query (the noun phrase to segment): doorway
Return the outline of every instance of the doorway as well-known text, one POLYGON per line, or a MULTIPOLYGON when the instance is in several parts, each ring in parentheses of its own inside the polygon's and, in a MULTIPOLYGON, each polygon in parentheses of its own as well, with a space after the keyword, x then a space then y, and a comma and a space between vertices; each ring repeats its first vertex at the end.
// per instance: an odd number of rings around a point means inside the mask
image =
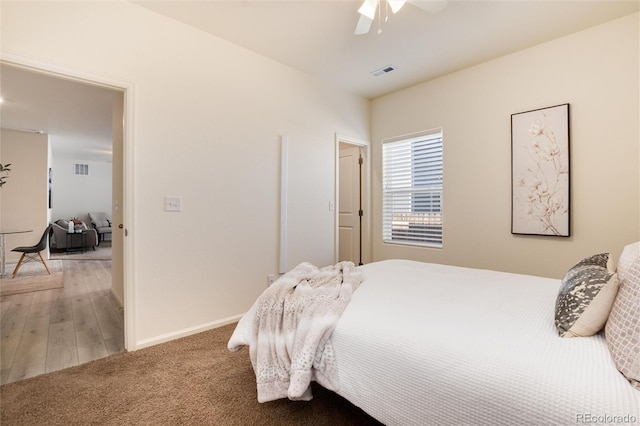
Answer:
POLYGON ((362 176, 361 172, 363 159, 361 147, 340 142, 339 149, 339 178, 338 210, 339 222, 338 226, 339 232, 339 241, 338 260, 343 261, 351 261, 357 265, 362 265, 362 242, 361 223, 364 213, 361 202, 362 176))
MULTIPOLYGON (((126 230, 123 225, 131 214, 129 210, 131 204, 126 196, 131 191, 126 191, 128 181, 127 176, 130 172, 130 167, 125 167, 126 159, 131 157, 132 148, 129 143, 130 139, 126 134, 130 132, 129 119, 131 108, 131 84, 117 81, 109 81, 89 75, 63 70, 48 64, 37 63, 23 58, 11 58, 13 59, 0 61, 2 68, 10 67, 15 71, 25 74, 29 74, 38 81, 38 86, 42 89, 38 92, 39 98, 48 93, 47 84, 61 82, 66 91, 57 99, 72 98, 77 93, 83 92, 83 88, 90 88, 111 94, 108 103, 102 102, 100 111, 110 130, 112 157, 109 161, 110 176, 105 178, 111 181, 111 200, 100 210, 106 210, 112 220, 113 228, 111 243, 111 259, 109 273, 111 293, 120 306, 120 313, 123 317, 122 325, 123 345, 125 349, 135 349, 133 330, 133 302, 130 296, 132 292, 126 278, 131 272, 127 266, 132 262, 125 262, 125 257, 129 256, 124 237, 126 230)), ((53 195, 53 205, 63 202, 60 195, 56 201, 56 193, 54 188, 53 195)), ((90 209, 84 206, 77 211, 78 216, 90 209)), ((49 221, 54 221, 60 217, 54 217, 49 209, 49 221)), ((38 113, 42 114, 42 105, 34 106, 38 113)), ((84 122, 78 121, 79 128, 85 129, 84 122)), ((86 143, 96 142, 85 136, 86 143)), ((3 84, 4 88, 15 87, 15 85, 3 84)), ((100 151, 99 147, 91 146, 94 151, 100 151)), ((68 212, 59 212, 66 217, 68 212)), ((58 110, 65 110, 58 104, 58 110)), ((3 120, 3 125, 7 125, 7 120, 3 120)), ((3 79, 8 75, 3 72, 3 79)), ((98 160, 90 158, 89 162, 98 160)), ((27 123, 19 127, 27 127, 27 123)), ((26 104, 27 112, 30 105, 26 104)), ((46 132, 51 135, 53 130, 46 132)), ((24 120, 30 118, 25 116, 24 120)))
POLYGON ((369 240, 370 213, 369 200, 369 147, 368 142, 339 135, 336 140, 336 261, 350 261, 359 266, 370 261, 369 240))

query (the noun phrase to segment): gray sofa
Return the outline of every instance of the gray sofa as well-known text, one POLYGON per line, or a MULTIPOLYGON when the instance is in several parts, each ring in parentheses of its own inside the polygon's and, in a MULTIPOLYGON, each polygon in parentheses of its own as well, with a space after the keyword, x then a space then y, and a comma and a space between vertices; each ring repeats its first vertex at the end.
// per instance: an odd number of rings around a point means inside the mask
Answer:
POLYGON ((84 238, 76 236, 67 236, 68 226, 69 220, 61 219, 53 223, 52 224, 52 238, 50 238, 50 248, 57 250, 65 250, 73 248, 75 249, 80 248, 87 249, 90 247, 94 250, 98 243, 98 235, 95 229, 91 228, 87 228, 85 231, 86 233, 84 238))

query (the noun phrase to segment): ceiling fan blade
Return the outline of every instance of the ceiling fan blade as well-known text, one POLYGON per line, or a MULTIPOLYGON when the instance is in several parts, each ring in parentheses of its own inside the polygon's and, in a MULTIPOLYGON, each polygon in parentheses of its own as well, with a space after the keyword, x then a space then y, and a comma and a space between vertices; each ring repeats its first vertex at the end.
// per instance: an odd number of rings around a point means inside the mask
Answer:
POLYGON ((370 29, 373 22, 373 19, 371 19, 364 15, 360 15, 360 17, 355 29, 354 34, 359 35, 365 34, 369 32, 370 29))
POLYGON ((358 10, 359 13, 364 16, 372 20, 374 19, 379 0, 364 0, 363 4, 361 6, 358 10))
POLYGON ((447 6, 448 0, 407 0, 407 2, 429 13, 438 13, 442 11, 447 6))
POLYGON ((389 5, 391 9, 394 14, 396 13, 402 8, 406 1, 404 0, 386 0, 389 5))

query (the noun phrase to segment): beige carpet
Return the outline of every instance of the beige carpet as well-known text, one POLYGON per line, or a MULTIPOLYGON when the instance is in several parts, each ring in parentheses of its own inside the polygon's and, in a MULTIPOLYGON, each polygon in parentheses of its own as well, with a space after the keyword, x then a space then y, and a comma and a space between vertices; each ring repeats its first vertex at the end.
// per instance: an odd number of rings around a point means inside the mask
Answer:
POLYGON ((16 264, 6 264, 6 274, 0 278, 0 295, 4 296, 14 294, 63 288, 64 275, 62 261, 58 260, 48 260, 47 265, 52 275, 48 274, 42 263, 36 261, 32 261, 22 265, 16 277, 12 279, 12 274, 16 264))
POLYGON ((84 253, 79 251, 67 252, 62 251, 60 252, 54 252, 50 253, 50 259, 59 260, 112 260, 112 254, 111 241, 103 242, 94 250, 90 248, 86 251, 84 253))
POLYGON ((329 426, 350 425, 379 425, 376 421, 335 394, 314 385, 314 399, 309 402, 296 402, 281 400, 260 404, 256 398, 255 378, 250 362, 247 348, 231 354, 225 347, 236 324, 227 326, 134 352, 120 354, 67 369, 0 386, 0 421, 2 425, 232 425, 325 425, 329 426))

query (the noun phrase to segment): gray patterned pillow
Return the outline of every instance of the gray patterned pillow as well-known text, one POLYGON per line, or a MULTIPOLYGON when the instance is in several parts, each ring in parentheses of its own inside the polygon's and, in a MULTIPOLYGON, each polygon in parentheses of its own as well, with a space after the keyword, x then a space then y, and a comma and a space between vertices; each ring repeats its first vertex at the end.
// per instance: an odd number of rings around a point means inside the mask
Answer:
POLYGON ((591 336, 603 329, 608 317, 618 289, 618 281, 617 276, 612 270, 612 264, 609 253, 602 253, 583 259, 569 270, 563 279, 556 302, 555 319, 555 324, 561 337, 568 337, 591 336))
MULTIPOLYGON (((631 383, 634 387, 640 390, 640 256, 636 252, 636 259, 625 272, 620 282, 620 289, 612 308, 610 316, 605 329, 605 336, 616 367, 631 383)), ((632 246, 629 250, 635 250, 632 246)))

